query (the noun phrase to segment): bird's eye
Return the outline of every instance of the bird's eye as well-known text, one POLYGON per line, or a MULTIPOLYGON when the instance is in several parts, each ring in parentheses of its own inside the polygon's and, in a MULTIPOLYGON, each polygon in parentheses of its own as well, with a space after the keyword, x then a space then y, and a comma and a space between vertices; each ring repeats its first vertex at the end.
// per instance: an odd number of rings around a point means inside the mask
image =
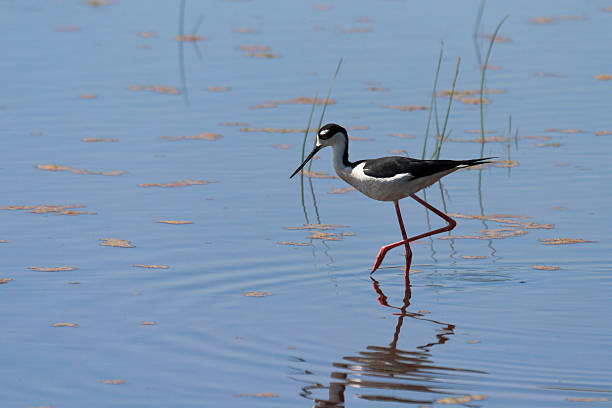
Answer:
POLYGON ((324 140, 329 139, 329 137, 331 136, 331 132, 330 134, 329 129, 324 129, 319 132, 319 138, 324 140))

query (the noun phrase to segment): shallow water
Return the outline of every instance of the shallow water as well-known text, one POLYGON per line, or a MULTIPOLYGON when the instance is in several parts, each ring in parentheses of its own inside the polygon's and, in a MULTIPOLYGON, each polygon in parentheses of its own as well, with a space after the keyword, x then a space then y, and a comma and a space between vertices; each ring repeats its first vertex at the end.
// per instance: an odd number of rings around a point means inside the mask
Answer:
MULTIPOLYGON (((324 120, 368 128, 351 131, 351 147, 352 159, 386 155, 393 149, 420 158, 428 112, 387 109, 382 105, 429 105, 440 41, 445 41, 439 89, 449 89, 458 55, 462 58, 457 90, 480 88, 480 69, 472 34, 479 2, 333 2, 328 9, 315 2, 185 2, 183 32, 207 37, 207 41, 179 42, 181 2, 119 1, 94 7, 82 1, 13 1, 0 2, 0 33, 3 39, 0 172, 3 189, 0 206, 83 205, 66 210, 96 213, 73 215, 0 209, 0 278, 12 278, 0 286, 2 407, 153 406, 332 406, 435 405, 453 401, 468 406, 573 406, 587 401, 606 406, 612 398, 609 314, 612 303, 610 270, 608 162, 612 136, 595 133, 612 129, 609 111, 612 81, 594 80, 595 75, 612 74, 608 4, 601 2, 543 1, 487 2, 480 32, 491 34, 500 18, 510 15, 499 33, 511 41, 495 44, 489 64, 501 67, 487 72, 487 87, 506 90, 485 106, 485 128, 502 138, 510 114, 517 140, 486 143, 484 154, 519 162, 517 167, 461 171, 450 176, 426 191, 428 201, 452 214, 530 216, 510 220, 552 225, 552 229, 511 227, 528 233, 503 239, 433 238, 415 243, 409 292, 403 278, 403 251, 393 250, 372 281, 368 272, 381 245, 400 239, 392 204, 371 201, 358 193, 328 194, 332 189, 346 187, 338 179, 305 179, 303 206, 299 178, 287 179, 299 164, 303 133, 245 132, 241 128, 305 128, 310 104, 279 104, 274 108, 252 109, 266 102, 325 95, 339 58, 344 58, 324 120), (337 234, 338 240, 311 239, 311 231, 296 228, 307 223, 342 225, 322 232, 337 234), (267 58, 246 57, 239 45, 268 45, 267 58), (206 184, 165 188, 138 186, 149 183, 167 184, 183 180, 216 181, 206 184), (179 95, 127 89, 133 86, 174 86, 179 95), (165 140, 209 132, 223 135, 215 140, 165 140), (125 248, 99 245, 104 238, 124 239, 135 247, 125 248), (540 240, 557 238, 581 239, 595 242, 549 245, 540 240), (531 17, 573 16, 533 25, 531 17), (60 266, 79 268, 66 271, 30 270, 60 266), (112 138, 115 142, 83 142, 82 138, 112 138), (193 224, 170 225, 159 220, 183 220, 193 224), (122 175, 81 174, 95 172, 126 171, 122 175), (132 265, 166 265, 167 269, 136 267, 132 265), (75 323, 79 327, 53 327, 57 323, 75 323), (230 87, 226 92, 210 91, 208 87, 230 87), (532 269, 538 265, 561 268, 554 270, 532 269), (414 138, 392 137, 398 132, 414 138)), ((480 136, 464 131, 480 127, 478 106, 454 101, 449 122, 452 139, 469 140, 480 136)), ((442 224, 410 200, 401 201, 407 231, 416 234, 442 224)), ((509 227, 495 220, 462 217, 451 236, 480 236, 479 230, 509 227)), ((481 144, 449 141, 442 146, 442 158, 478 158, 481 144)), ((333 173, 329 152, 323 149, 311 170, 333 173)), ((479 39, 476 46, 484 56, 489 40, 479 39)), ((449 99, 437 98, 441 117, 449 99)))

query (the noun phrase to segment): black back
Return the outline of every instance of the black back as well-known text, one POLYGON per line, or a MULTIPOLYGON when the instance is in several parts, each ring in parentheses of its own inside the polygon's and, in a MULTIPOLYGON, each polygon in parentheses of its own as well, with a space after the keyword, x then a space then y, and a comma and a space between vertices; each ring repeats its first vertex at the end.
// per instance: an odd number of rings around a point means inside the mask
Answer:
POLYGON ((461 165, 471 166, 481 163, 483 159, 477 159, 457 161, 453 160, 421 160, 407 157, 397 156, 390 156, 377 159, 367 160, 354 163, 352 167, 365 161, 364 172, 367 176, 378 178, 386 178, 401 174, 409 173, 413 179, 429 176, 438 173, 453 169, 461 165))

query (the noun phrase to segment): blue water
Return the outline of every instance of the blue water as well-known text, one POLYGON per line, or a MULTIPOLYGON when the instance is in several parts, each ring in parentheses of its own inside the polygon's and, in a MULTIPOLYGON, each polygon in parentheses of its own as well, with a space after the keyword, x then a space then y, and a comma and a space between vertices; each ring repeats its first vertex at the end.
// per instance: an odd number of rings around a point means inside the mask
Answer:
MULTIPOLYGON (((381 156, 398 149, 420 158, 428 112, 384 109, 384 105, 429 105, 441 40, 445 45, 438 89, 450 89, 457 56, 462 58, 457 90, 480 88, 480 69, 472 34, 480 2, 337 1, 326 11, 313 2, 185 2, 183 32, 207 37, 207 41, 177 43, 182 2, 119 1, 95 8, 80 1, 0 1, 1 77, 0 206, 82 205, 83 215, 36 214, 21 210, 0 210, 0 278, 13 278, 0 286, 0 374, 2 407, 355 406, 439 405, 442 398, 481 395, 488 398, 463 403, 467 406, 575 406, 575 399, 612 400, 609 312, 612 306, 610 268, 608 162, 612 136, 594 136, 597 131, 612 130, 609 111, 612 82, 595 80, 593 75, 612 74, 612 56, 609 52, 611 13, 604 12, 605 2, 546 1, 486 2, 480 33, 492 33, 500 19, 509 15, 500 32, 512 42, 495 44, 489 63, 502 69, 487 72, 487 88, 505 90, 484 107, 485 127, 502 137, 510 116, 518 141, 486 144, 484 154, 517 161, 519 166, 457 172, 443 180, 444 201, 437 184, 427 191, 427 201, 448 212, 473 215, 516 214, 554 229, 531 229, 523 236, 488 240, 435 238, 414 244, 410 293, 405 290, 402 250, 393 250, 372 281, 368 273, 380 246, 400 239, 392 204, 369 200, 359 193, 329 194, 330 189, 346 187, 337 179, 305 179, 303 206, 299 179, 287 179, 301 161, 302 133, 243 132, 242 128, 304 128, 311 105, 283 104, 267 109, 251 109, 264 102, 325 95, 339 59, 344 58, 324 121, 368 128, 349 135, 372 139, 351 141, 351 159, 381 156), (354 234, 337 241, 309 239, 310 231, 286 229, 310 222, 346 226, 325 232, 354 234), (44 170, 35 166, 51 164, 96 172, 126 171, 117 177, 44 170), (277 58, 250 58, 237 49, 241 45, 266 45, 277 58), (143 183, 170 183, 181 180, 208 180, 216 183, 173 188, 139 187, 143 183), (180 95, 128 90, 131 85, 170 85, 180 90, 180 95), (159 136, 188 136, 207 132, 222 134, 219 140, 166 141, 159 136), (582 15, 585 19, 529 24, 530 17, 582 15), (540 239, 573 238, 596 242, 549 246, 540 239), (100 246, 103 237, 129 240, 134 248, 100 246), (74 271, 41 272, 29 267, 76 266, 74 271), (118 138, 114 143, 85 143, 82 138, 118 138), (380 305, 376 286, 398 310, 380 305), (168 225, 157 220, 188 220, 194 224, 168 225), (168 265, 169 269, 145 269, 133 264, 168 265), (549 132, 550 128, 579 129, 585 133, 549 132), (561 268, 549 271, 531 269, 535 264, 561 268), (252 35, 234 31, 242 27, 260 30, 252 35), (212 86, 230 86, 227 92, 207 91, 212 86), (387 92, 368 91, 371 80, 387 92), (343 34, 342 29, 370 29, 366 32, 343 34), (224 126, 221 122, 245 122, 248 126, 224 126), (389 136, 393 132, 413 135, 412 139, 389 136), (154 39, 139 36, 145 30, 156 33, 154 39), (538 143, 561 143, 558 147, 537 147, 538 143), (546 142, 524 136, 551 136, 546 142), (52 327, 62 321, 79 327, 52 327), (102 380, 123 380, 122 384, 103 384, 102 380), (263 298, 244 295, 263 291, 263 298)), ((477 138, 464 130, 480 128, 479 106, 453 102, 448 128, 453 139, 477 138)), ((401 201, 407 231, 416 234, 429 229, 425 210, 411 200, 401 201)), ((480 143, 444 143, 441 157, 457 159, 479 157, 480 143)), ((499 222, 460 218, 452 236, 473 235, 484 228, 500 228, 499 222)), ((329 151, 322 150, 311 170, 333 173, 329 151)), ((489 40, 479 39, 476 45, 484 57, 489 40)), ((449 99, 438 98, 442 119, 449 99)), ((432 229, 442 223, 430 214, 432 229)))

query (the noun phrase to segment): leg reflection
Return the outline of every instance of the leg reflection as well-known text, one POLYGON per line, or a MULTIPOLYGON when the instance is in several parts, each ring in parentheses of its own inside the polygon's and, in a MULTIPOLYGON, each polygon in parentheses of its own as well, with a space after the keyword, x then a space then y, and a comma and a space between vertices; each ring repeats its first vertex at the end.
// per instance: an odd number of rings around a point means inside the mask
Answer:
POLYGON ((333 369, 328 384, 316 382, 303 386, 301 395, 315 402, 315 407, 345 407, 346 391, 352 389, 360 399, 376 402, 398 402, 416 404, 433 404, 440 394, 452 393, 454 388, 453 379, 458 383, 464 382, 463 376, 471 376, 485 372, 444 366, 435 363, 432 357, 431 347, 446 343, 454 333, 455 325, 425 318, 423 313, 408 312, 411 299, 411 283, 406 274, 403 299, 400 306, 393 305, 376 280, 371 279, 378 301, 382 306, 396 309, 397 320, 391 342, 384 346, 370 345, 363 350, 345 357, 333 363, 333 369), (431 342, 409 349, 398 348, 402 326, 407 318, 430 322, 440 326, 435 332, 435 337, 431 342), (325 397, 315 397, 318 392, 324 392, 325 397))

